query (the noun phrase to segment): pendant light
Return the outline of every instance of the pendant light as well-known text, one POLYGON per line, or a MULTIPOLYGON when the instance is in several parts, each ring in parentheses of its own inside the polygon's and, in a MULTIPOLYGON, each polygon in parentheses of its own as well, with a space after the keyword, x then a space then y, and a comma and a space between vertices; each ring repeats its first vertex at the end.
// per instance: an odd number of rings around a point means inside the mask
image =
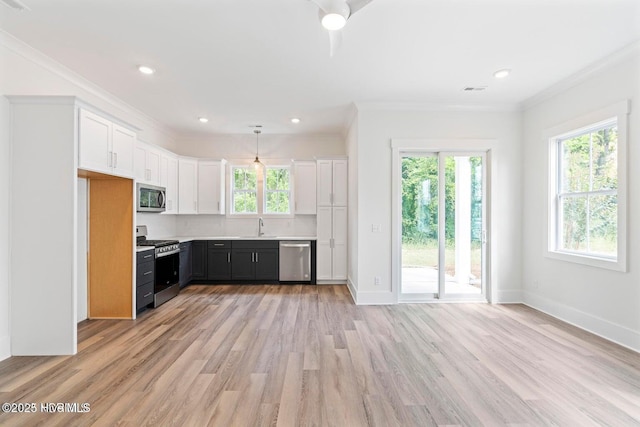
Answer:
POLYGON ((262 167, 263 165, 260 161, 258 156, 259 150, 259 136, 261 132, 261 130, 259 129, 255 129, 254 132, 256 135, 256 155, 255 159, 253 163, 255 168, 258 169, 262 167))

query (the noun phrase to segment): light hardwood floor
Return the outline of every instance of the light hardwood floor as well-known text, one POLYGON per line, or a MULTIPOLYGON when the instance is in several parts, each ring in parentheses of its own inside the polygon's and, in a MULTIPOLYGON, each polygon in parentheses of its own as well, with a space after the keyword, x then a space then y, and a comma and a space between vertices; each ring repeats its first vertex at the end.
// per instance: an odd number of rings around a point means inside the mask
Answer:
POLYGON ((521 305, 453 304, 411 304, 391 306, 354 306, 345 286, 195 286, 186 287, 177 298, 154 310, 149 310, 136 320, 88 320, 79 325, 79 354, 66 357, 13 357, 0 363, 0 402, 89 402, 91 411, 83 414, 0 414, 0 425, 122 426, 211 426, 308 425, 324 426, 535 425, 580 426, 598 425, 619 426, 640 425, 640 355, 521 305))

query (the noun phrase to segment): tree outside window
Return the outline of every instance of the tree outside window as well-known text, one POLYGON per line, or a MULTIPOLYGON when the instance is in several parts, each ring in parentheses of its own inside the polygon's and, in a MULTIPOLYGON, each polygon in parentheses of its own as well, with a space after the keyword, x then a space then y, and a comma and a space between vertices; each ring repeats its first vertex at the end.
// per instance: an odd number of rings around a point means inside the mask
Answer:
POLYGON ((557 140, 558 157, 557 208, 556 230, 557 234, 556 249, 560 251, 582 253, 595 256, 615 258, 617 254, 618 219, 618 134, 616 121, 612 120, 589 130, 562 138, 557 140))
POLYGON ((267 167, 265 174, 265 207, 264 212, 268 214, 290 214, 290 201, 291 197, 290 184, 290 169, 287 167, 267 167))
POLYGON ((251 167, 233 167, 231 175, 233 180, 232 185, 232 213, 237 214, 253 214, 257 213, 257 192, 258 184, 256 170, 251 167))

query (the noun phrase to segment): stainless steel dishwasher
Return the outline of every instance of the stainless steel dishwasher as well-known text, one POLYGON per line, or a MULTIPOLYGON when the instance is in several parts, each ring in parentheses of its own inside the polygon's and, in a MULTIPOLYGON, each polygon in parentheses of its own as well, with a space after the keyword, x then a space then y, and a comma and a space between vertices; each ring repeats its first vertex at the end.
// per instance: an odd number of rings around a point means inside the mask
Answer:
POLYGON ((311 241, 280 241, 279 246, 279 280, 293 282, 307 282, 311 280, 311 241))

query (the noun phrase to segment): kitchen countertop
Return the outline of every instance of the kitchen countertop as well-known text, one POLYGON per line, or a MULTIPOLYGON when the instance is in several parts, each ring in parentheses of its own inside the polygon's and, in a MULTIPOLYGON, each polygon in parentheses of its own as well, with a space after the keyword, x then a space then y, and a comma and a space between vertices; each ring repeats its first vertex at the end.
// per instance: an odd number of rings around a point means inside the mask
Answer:
POLYGON ((186 242, 200 240, 279 240, 317 240, 317 236, 247 236, 192 236, 188 237, 184 236, 180 236, 176 237, 174 236, 166 239, 177 240, 181 243, 186 242))
MULTIPOLYGON (((158 239, 154 238, 153 240, 176 240, 180 243, 192 241, 211 240, 269 240, 286 241, 297 240, 295 241, 317 240, 317 236, 240 236, 171 236, 167 237, 163 237, 158 239)), ((151 246, 136 246, 136 252, 141 252, 155 249, 151 246)))

